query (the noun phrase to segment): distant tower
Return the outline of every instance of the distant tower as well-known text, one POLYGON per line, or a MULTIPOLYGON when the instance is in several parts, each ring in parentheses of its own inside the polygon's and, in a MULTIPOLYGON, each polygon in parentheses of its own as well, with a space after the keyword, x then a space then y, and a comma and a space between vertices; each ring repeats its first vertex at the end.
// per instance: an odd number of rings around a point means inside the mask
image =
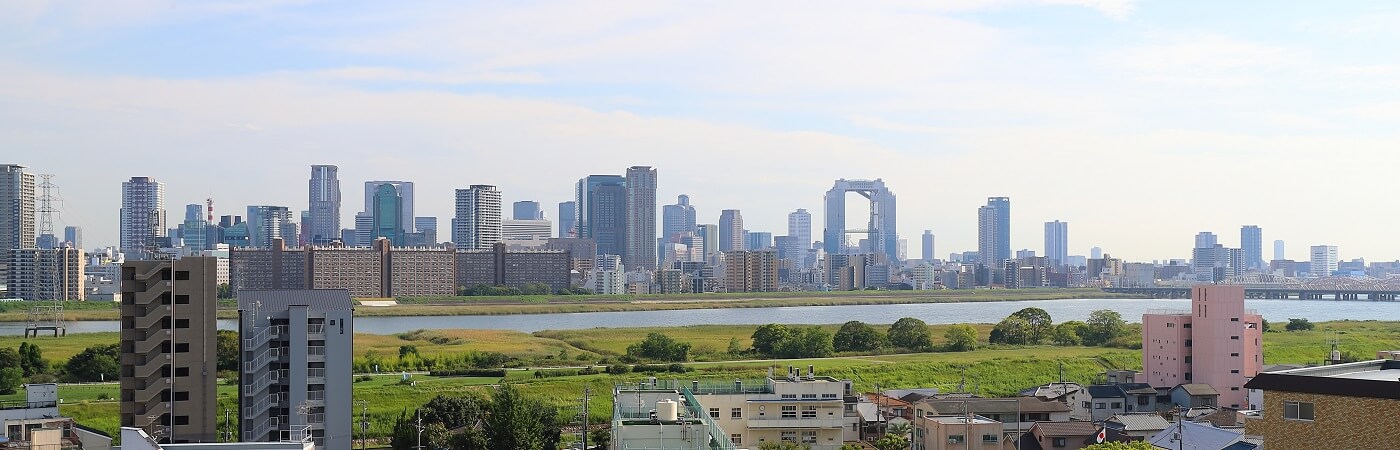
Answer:
POLYGON ((812 222, 811 214, 805 209, 800 208, 788 214, 788 236, 792 237, 796 241, 796 245, 805 251, 811 249, 812 245, 812 222))
POLYGON ((662 210, 662 240, 667 243, 684 243, 684 237, 694 234, 697 223, 695 207, 690 204, 689 196, 683 194, 678 196, 676 204, 664 206, 662 210))
POLYGON ((1195 238, 1195 248, 1213 248, 1218 242, 1217 236, 1214 233, 1203 231, 1197 234, 1195 238))
POLYGON ((154 258, 152 249, 156 239, 166 235, 166 212, 164 208, 164 185, 150 177, 133 177, 122 183, 122 206, 120 210, 119 247, 128 260, 141 260, 154 258))
POLYGON ((1275 240, 1273 244, 1273 260, 1286 260, 1285 243, 1283 240, 1275 240))
POLYGON ((501 192, 491 185, 472 185, 467 189, 456 189, 456 212, 452 222, 452 241, 458 248, 471 249, 489 249, 502 240, 502 213, 501 192))
POLYGON ((745 235, 743 225, 743 220, 740 211, 736 209, 727 209, 722 211, 719 219, 718 234, 718 244, 720 252, 727 252, 744 250, 744 239, 745 235))
POLYGON ((625 236, 627 224, 626 219, 626 178, 616 175, 590 175, 576 183, 576 221, 579 237, 593 239, 597 244, 598 255, 622 255, 626 248, 625 236))
POLYGON ((301 226, 306 227, 310 245, 323 245, 340 238, 341 226, 341 207, 342 199, 338 174, 338 167, 334 165, 312 165, 309 183, 309 220, 301 226))
MULTIPOLYGON (((379 186, 386 184, 393 185, 401 200, 402 206, 401 217, 398 222, 401 226, 401 233, 410 233, 415 231, 413 227, 415 198, 413 182, 403 181, 366 181, 365 186, 365 205, 364 212, 372 216, 375 195, 379 186)), ((373 241, 373 236, 367 241, 361 245, 370 245, 373 241)))
POLYGON ((558 214, 557 218, 558 224, 558 237, 562 238, 575 237, 577 233, 576 226, 576 203, 573 201, 567 201, 558 203, 558 214))
POLYGON ((923 233, 922 238, 922 252, 924 262, 932 262, 935 258, 935 237, 931 230, 926 229, 923 233))
POLYGON ((1255 225, 1246 225, 1241 228, 1240 246, 1243 254, 1245 267, 1251 270, 1259 270, 1263 268, 1264 264, 1262 250, 1262 232, 1261 228, 1255 225))
POLYGON ((629 269, 638 269, 655 270, 657 266, 657 239, 656 226, 657 201, 656 197, 657 183, 657 170, 648 166, 633 166, 626 170, 626 226, 624 258, 623 265, 629 269))
POLYGON ((1325 277, 1330 276, 1338 270, 1338 250, 1337 246, 1325 245, 1318 245, 1310 247, 1311 274, 1316 277, 1325 277))
POLYGON ((7 259, 11 249, 36 247, 36 212, 35 208, 36 190, 35 174, 25 172, 25 166, 14 164, 0 164, 0 209, 0 229, 5 234, 0 237, 0 260, 7 259))
POLYGON ((1054 221, 1045 223, 1045 243, 1044 256, 1058 265, 1065 264, 1068 256, 1068 222, 1054 221))
POLYGON ((898 261, 898 237, 896 225, 896 197, 885 185, 881 179, 871 180, 854 180, 838 179, 824 197, 825 215, 823 238, 825 250, 828 254, 845 254, 847 247, 847 235, 852 232, 862 232, 869 247, 858 250, 862 253, 883 253, 891 261, 898 261), (870 202, 870 215, 863 232, 856 230, 847 230, 846 205, 847 193, 855 192, 870 202))
POLYGON ((82 244, 82 228, 77 226, 66 226, 64 233, 64 241, 71 244, 75 248, 83 249, 84 248, 82 244))
POLYGON ((1092 247, 1090 251, 1090 259, 1103 259, 1103 252, 1102 248, 1098 247, 1092 247))
POLYGON ((373 205, 371 210, 372 224, 372 231, 371 240, 379 238, 387 238, 391 245, 404 245, 405 229, 412 229, 412 225, 404 224, 403 217, 404 200, 392 184, 385 183, 378 186, 373 199, 373 205))
POLYGON ((979 238, 978 253, 981 264, 990 268, 999 268, 1003 262, 1011 257, 1010 234, 1010 201, 1008 197, 989 197, 985 206, 980 207, 978 212, 979 222, 979 238))
POLYGON ((540 220, 544 218, 539 202, 527 200, 513 202, 513 220, 540 220))

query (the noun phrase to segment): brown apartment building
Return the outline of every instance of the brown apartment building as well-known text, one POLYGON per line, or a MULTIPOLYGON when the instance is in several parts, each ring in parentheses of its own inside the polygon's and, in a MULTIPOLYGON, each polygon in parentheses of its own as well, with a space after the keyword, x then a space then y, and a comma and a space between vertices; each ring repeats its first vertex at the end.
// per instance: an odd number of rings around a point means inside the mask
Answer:
POLYGON ((1246 421, 1246 434, 1262 436, 1268 449, 1275 450, 1332 448, 1337 449, 1366 449, 1397 448, 1393 430, 1400 429, 1400 376, 1400 360, 1376 360, 1361 362, 1260 373, 1246 384, 1245 388, 1263 391, 1263 402, 1259 417, 1246 421))
POLYGON ((217 442, 215 423, 216 405, 216 330, 217 290, 215 282, 217 263, 213 257, 189 257, 173 261, 132 261, 123 264, 121 277, 120 382, 120 426, 140 428, 164 442, 177 443, 217 442))

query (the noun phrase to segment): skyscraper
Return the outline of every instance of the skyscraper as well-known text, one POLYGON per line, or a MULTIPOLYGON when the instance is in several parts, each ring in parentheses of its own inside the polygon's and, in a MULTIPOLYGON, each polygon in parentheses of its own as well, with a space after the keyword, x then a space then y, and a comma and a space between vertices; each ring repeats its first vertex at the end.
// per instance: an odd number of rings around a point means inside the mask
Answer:
MULTIPOLYGON (((373 211, 375 195, 379 186, 386 184, 393 185, 402 201, 401 218, 398 223, 402 226, 401 233, 414 233, 413 225, 415 198, 413 182, 401 181, 366 181, 365 186, 365 203, 364 212, 369 213, 373 211)), ((362 243, 368 246, 372 241, 372 237, 370 242, 362 243)))
POLYGON ((295 236, 285 236, 283 232, 291 221, 291 214, 289 208, 284 206, 256 205, 249 205, 247 211, 248 247, 267 248, 272 244, 273 239, 280 238, 289 243, 294 244, 296 240, 295 236))
POLYGON ((0 237, 0 280, 5 278, 6 267, 4 263, 10 256, 12 249, 33 248, 36 244, 36 180, 34 174, 25 172, 25 167, 17 164, 2 164, 0 168, 0 209, 0 232, 6 233, 0 237))
POLYGON ((1283 240, 1275 240, 1273 244, 1273 260, 1286 260, 1285 243, 1283 240))
POLYGON ((404 223, 404 217, 402 213, 404 206, 404 200, 400 195, 397 189, 391 184, 386 183, 377 186, 371 211, 372 223, 372 230, 371 239, 384 238, 388 239, 391 245, 404 245, 405 230, 412 230, 412 225, 404 223))
POLYGON ((592 239, 597 243, 599 255, 622 255, 626 247, 626 178, 615 175, 590 175, 576 183, 576 210, 578 237, 592 239))
POLYGON ((1245 268, 1251 270, 1261 270, 1264 266, 1264 262, 1262 256, 1262 232, 1261 228, 1255 225, 1246 225, 1241 227, 1240 236, 1241 248, 1245 261, 1245 268))
POLYGON ((854 180, 838 179, 824 197, 825 215, 823 239, 825 250, 828 254, 844 254, 849 247, 848 240, 846 210, 846 198, 849 193, 857 193, 869 201, 869 209, 870 215, 862 227, 866 230, 863 239, 866 243, 866 247, 858 249, 862 253, 884 253, 890 262, 899 260, 898 241, 896 214, 896 197, 885 185, 881 179, 871 180, 854 180))
POLYGON ((73 247, 81 249, 84 248, 82 244, 83 241, 82 236, 82 228, 77 226, 66 226, 64 230, 65 242, 71 243, 73 247))
POLYGON ((932 262, 935 258, 935 237, 931 230, 925 229, 922 235, 922 258, 924 262, 932 262))
POLYGON ((1064 264, 1068 256, 1068 223, 1055 220, 1054 222, 1045 222, 1045 235, 1044 239, 1045 243, 1044 256, 1055 264, 1060 265, 1064 264))
POLYGON ((773 248, 773 237, 771 232, 758 232, 750 231, 745 233, 745 250, 764 250, 773 248))
POLYGON ((1214 233, 1203 231, 1197 234, 1195 238, 1195 248, 1213 248, 1218 242, 1217 236, 1214 233))
POLYGON ((128 260, 139 260, 152 258, 151 249, 155 239, 166 235, 166 212, 164 208, 164 185, 150 177, 133 177, 122 183, 122 207, 120 211, 120 233, 119 245, 128 260))
POLYGON ((198 252, 207 249, 206 242, 208 225, 204 213, 204 205, 196 204, 187 204, 181 232, 181 239, 185 248, 192 252, 198 252))
POLYGON ((727 209, 722 211, 719 221, 718 232, 718 244, 720 252, 727 252, 744 250, 744 238, 745 236, 742 216, 739 210, 735 209, 727 209))
POLYGON ((625 237, 624 266, 630 269, 638 269, 655 270, 657 265, 656 208, 657 170, 648 166, 633 166, 626 170, 626 230, 625 237))
POLYGON ((558 214, 557 218, 558 224, 558 237, 563 238, 567 238, 577 234, 576 226, 577 222, 576 202, 572 201, 567 201, 558 203, 558 214))
POLYGON ((303 226, 311 244, 320 245, 340 238, 341 224, 341 192, 338 177, 338 167, 334 165, 312 165, 309 183, 309 215, 303 226))
POLYGON ((452 241, 461 249, 489 249, 502 239, 501 212, 502 214, 501 193, 493 185, 471 185, 468 189, 456 189, 456 212, 452 222, 452 241))
POLYGON ((795 245, 800 247, 803 251, 811 249, 812 245, 812 231, 811 214, 805 209, 800 208, 788 214, 788 226, 787 235, 795 240, 795 245))
POLYGON ((421 217, 414 217, 414 226, 418 233, 423 234, 423 240, 425 245, 433 245, 438 243, 437 236, 437 217, 421 217))
POLYGON ((1325 245, 1317 245, 1310 248, 1311 274, 1316 277, 1324 277, 1331 276, 1338 268, 1338 250, 1337 246, 1325 245))
POLYGON ((664 206, 662 210, 662 240, 666 243, 681 243, 681 237, 695 234, 695 228, 697 224, 695 208, 690 203, 688 195, 683 194, 678 196, 677 204, 664 206))
POLYGON ((979 222, 979 241, 978 250, 980 263, 989 268, 1000 268, 1003 262, 1011 257, 1010 234, 1010 201, 1008 197, 989 197, 986 205, 979 208, 978 214, 979 222))
POLYGON ((527 200, 517 201, 513 203, 513 220, 540 220, 544 218, 539 202, 527 200))
POLYGON ((720 247, 719 240, 720 235, 718 226, 714 224, 698 224, 696 228, 696 234, 700 239, 702 243, 702 255, 707 259, 716 252, 718 252, 720 247))

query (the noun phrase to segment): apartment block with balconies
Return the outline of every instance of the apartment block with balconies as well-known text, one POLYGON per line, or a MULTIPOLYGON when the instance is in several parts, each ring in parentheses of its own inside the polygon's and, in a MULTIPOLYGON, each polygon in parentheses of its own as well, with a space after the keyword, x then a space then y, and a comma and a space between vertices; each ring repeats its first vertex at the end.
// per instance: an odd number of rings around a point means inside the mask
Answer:
POLYGON ((215 395, 216 373, 216 260, 211 257, 189 257, 174 261, 132 261, 123 264, 121 271, 120 385, 121 393, 120 418, 121 426, 139 428, 164 442, 173 443, 217 442, 215 423, 217 400, 215 395))
POLYGON ((351 442, 351 400, 352 318, 353 306, 349 291, 342 289, 318 290, 245 290, 238 293, 241 368, 240 399, 240 433, 244 442, 263 442, 311 440, 318 450, 349 450, 351 442))

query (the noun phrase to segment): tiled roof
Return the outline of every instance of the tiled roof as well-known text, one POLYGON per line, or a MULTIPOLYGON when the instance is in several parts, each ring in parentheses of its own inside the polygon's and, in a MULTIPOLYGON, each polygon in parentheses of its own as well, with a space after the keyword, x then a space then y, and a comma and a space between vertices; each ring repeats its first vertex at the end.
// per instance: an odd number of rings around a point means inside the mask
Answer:
POLYGON ((1176 425, 1171 425, 1145 441, 1161 448, 1174 448, 1181 447, 1201 449, 1225 449, 1241 440, 1242 433, 1218 428, 1208 425, 1191 422, 1182 422, 1179 431, 1176 425), (1181 437, 1179 443, 1174 437, 1179 433, 1181 437))
POLYGON ((1086 389, 1092 398, 1125 398, 1126 396, 1122 389, 1117 385, 1093 385, 1086 387, 1086 389))
POLYGON ((1194 383, 1192 384, 1183 384, 1178 386, 1178 388, 1183 389, 1188 395, 1195 396, 1218 396, 1219 394, 1210 384, 1194 383))
POLYGON ((1161 430, 1171 426, 1171 423, 1157 414, 1149 413, 1143 414, 1120 414, 1110 417, 1106 422, 1113 422, 1122 425, 1122 429, 1129 431, 1150 431, 1161 430))
POLYGON ((1032 428, 1038 428, 1042 434, 1046 436, 1063 437, 1076 437, 1096 435, 1100 427, 1091 422, 1077 421, 1068 421, 1064 422, 1036 422, 1032 428))

